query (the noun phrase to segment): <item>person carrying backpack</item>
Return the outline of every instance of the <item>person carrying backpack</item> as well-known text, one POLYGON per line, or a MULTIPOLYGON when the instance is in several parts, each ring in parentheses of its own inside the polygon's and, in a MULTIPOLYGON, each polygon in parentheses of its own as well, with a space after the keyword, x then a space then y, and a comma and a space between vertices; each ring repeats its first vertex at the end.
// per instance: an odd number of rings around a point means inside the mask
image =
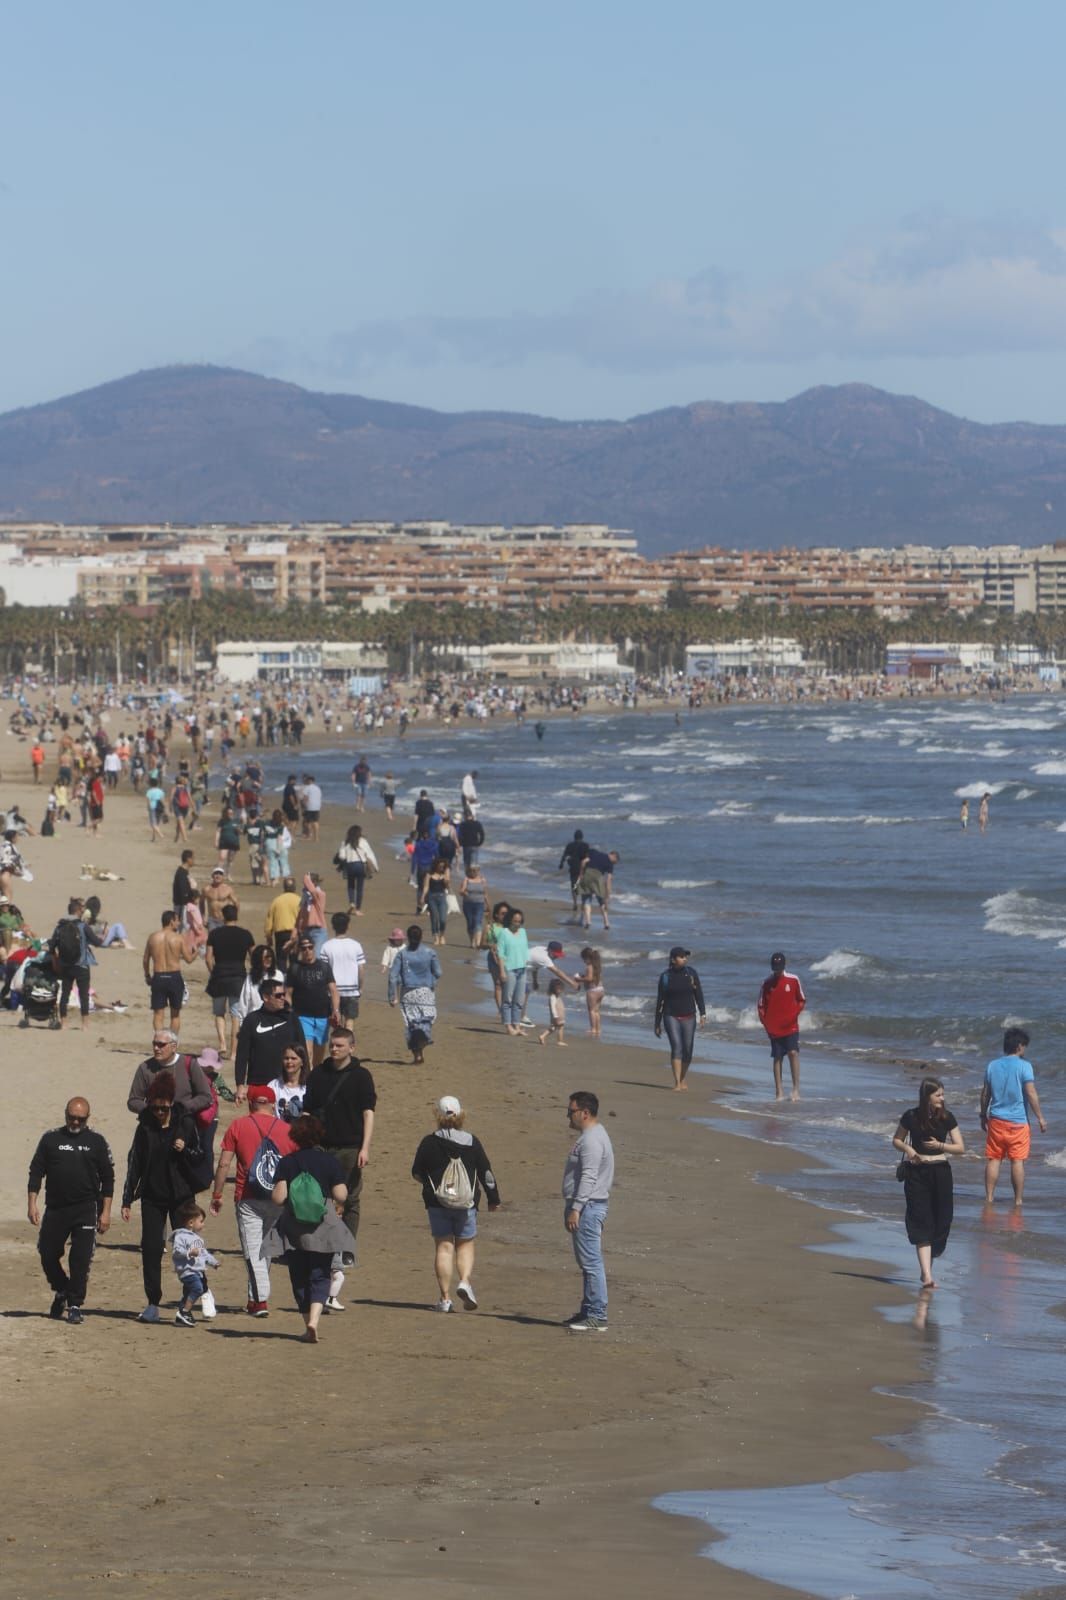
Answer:
POLYGON ((263 1253, 263 1240, 278 1219, 279 1209, 271 1197, 281 1159, 295 1151, 288 1124, 277 1114, 274 1089, 265 1085, 253 1085, 249 1091, 248 1115, 234 1118, 224 1134, 212 1187, 211 1210, 216 1217, 221 1212, 227 1172, 235 1155, 237 1164, 234 1193, 237 1227, 248 1276, 247 1314, 259 1318, 269 1314, 270 1284, 269 1263, 263 1253))
POLYGON ((434 1309, 445 1314, 452 1311, 451 1284, 456 1268, 459 1278, 456 1293, 467 1310, 476 1310, 478 1303, 472 1284, 478 1209, 483 1189, 489 1211, 497 1210, 502 1199, 486 1153, 479 1140, 464 1129, 465 1114, 457 1097, 445 1094, 436 1104, 436 1130, 422 1138, 412 1164, 412 1177, 421 1182, 424 1203, 435 1248, 435 1271, 441 1298, 434 1309))
POLYGON ((352 1249, 353 1241, 338 1213, 348 1195, 343 1170, 335 1156, 322 1148, 326 1128, 317 1117, 305 1114, 292 1124, 289 1133, 295 1151, 283 1157, 277 1168, 272 1200, 282 1210, 262 1249, 268 1259, 285 1255, 295 1300, 306 1324, 301 1343, 319 1343, 318 1327, 323 1310, 329 1298, 333 1256, 352 1249))
POLYGON ((53 968, 60 980, 59 1029, 65 1029, 71 990, 77 988, 82 1031, 88 1028, 90 977, 90 967, 96 964, 90 945, 103 942, 93 934, 83 920, 84 902, 79 898, 72 898, 68 903, 68 913, 57 922, 49 942, 53 968))

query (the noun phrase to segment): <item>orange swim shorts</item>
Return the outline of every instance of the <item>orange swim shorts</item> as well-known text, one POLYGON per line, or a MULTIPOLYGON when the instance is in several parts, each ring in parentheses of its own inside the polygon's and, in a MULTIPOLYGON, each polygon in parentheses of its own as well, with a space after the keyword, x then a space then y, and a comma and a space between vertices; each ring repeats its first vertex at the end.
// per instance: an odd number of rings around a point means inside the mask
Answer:
POLYGON ((1027 1159, 1030 1153, 1030 1129, 1028 1123, 1018 1123, 998 1118, 990 1117, 987 1124, 985 1156, 989 1159, 1027 1159))

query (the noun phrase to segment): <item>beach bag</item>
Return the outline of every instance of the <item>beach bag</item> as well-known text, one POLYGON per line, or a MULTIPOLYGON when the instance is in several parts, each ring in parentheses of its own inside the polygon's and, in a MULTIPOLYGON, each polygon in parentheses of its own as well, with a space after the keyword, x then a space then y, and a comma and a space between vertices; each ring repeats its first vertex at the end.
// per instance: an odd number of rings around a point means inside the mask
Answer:
POLYGON ((461 910, 460 904, 458 898, 454 892, 448 891, 446 898, 446 907, 448 915, 459 915, 461 910))
POLYGON ((439 1206, 449 1210, 467 1210, 474 1206, 474 1190, 466 1166, 457 1155, 450 1160, 443 1173, 439 1185, 433 1185, 433 1191, 439 1206))
POLYGON ((311 1173, 305 1170, 298 1173, 289 1185, 288 1194, 288 1206, 295 1220, 311 1227, 316 1226, 323 1221, 326 1210, 326 1198, 319 1183, 311 1173))
POLYGON ((254 1198, 270 1198, 276 1179, 276 1172, 281 1159, 281 1153, 270 1136, 279 1119, 274 1117, 269 1128, 257 1147, 248 1168, 244 1193, 254 1198))
POLYGON ((51 811, 45 813, 45 815, 41 824, 40 833, 42 837, 53 837, 55 832, 53 817, 51 811))

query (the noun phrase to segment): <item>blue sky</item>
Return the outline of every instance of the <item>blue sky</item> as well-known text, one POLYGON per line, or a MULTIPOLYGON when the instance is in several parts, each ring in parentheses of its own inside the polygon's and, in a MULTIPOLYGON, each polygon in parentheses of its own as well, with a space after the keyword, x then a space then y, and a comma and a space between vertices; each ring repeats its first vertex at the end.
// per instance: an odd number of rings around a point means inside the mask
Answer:
POLYGON ((979 420, 1066 421, 1066 204, 1061 177, 1066 6, 1034 1, 704 1, 551 0, 371 6, 358 0, 175 5, 52 3, 7 8, 2 39, 8 72, 0 112, 0 410, 30 404, 157 364, 204 361, 243 366, 308 385, 439 407, 522 410, 566 416, 626 416, 696 399, 780 399, 818 383, 861 381, 912 394, 979 420))

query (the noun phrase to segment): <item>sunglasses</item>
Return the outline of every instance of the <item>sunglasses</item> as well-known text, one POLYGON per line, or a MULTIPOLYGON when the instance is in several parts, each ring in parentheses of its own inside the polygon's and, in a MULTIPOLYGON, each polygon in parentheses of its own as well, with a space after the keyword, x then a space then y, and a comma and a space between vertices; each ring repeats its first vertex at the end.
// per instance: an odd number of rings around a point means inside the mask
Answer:
POLYGON ((155 1112, 169 1111, 172 1107, 173 1102, 161 1102, 159 1103, 151 1103, 149 1109, 155 1112))
POLYGON ((170 1042, 169 1040, 152 1040, 152 1049, 163 1048, 169 1046, 170 1042))

